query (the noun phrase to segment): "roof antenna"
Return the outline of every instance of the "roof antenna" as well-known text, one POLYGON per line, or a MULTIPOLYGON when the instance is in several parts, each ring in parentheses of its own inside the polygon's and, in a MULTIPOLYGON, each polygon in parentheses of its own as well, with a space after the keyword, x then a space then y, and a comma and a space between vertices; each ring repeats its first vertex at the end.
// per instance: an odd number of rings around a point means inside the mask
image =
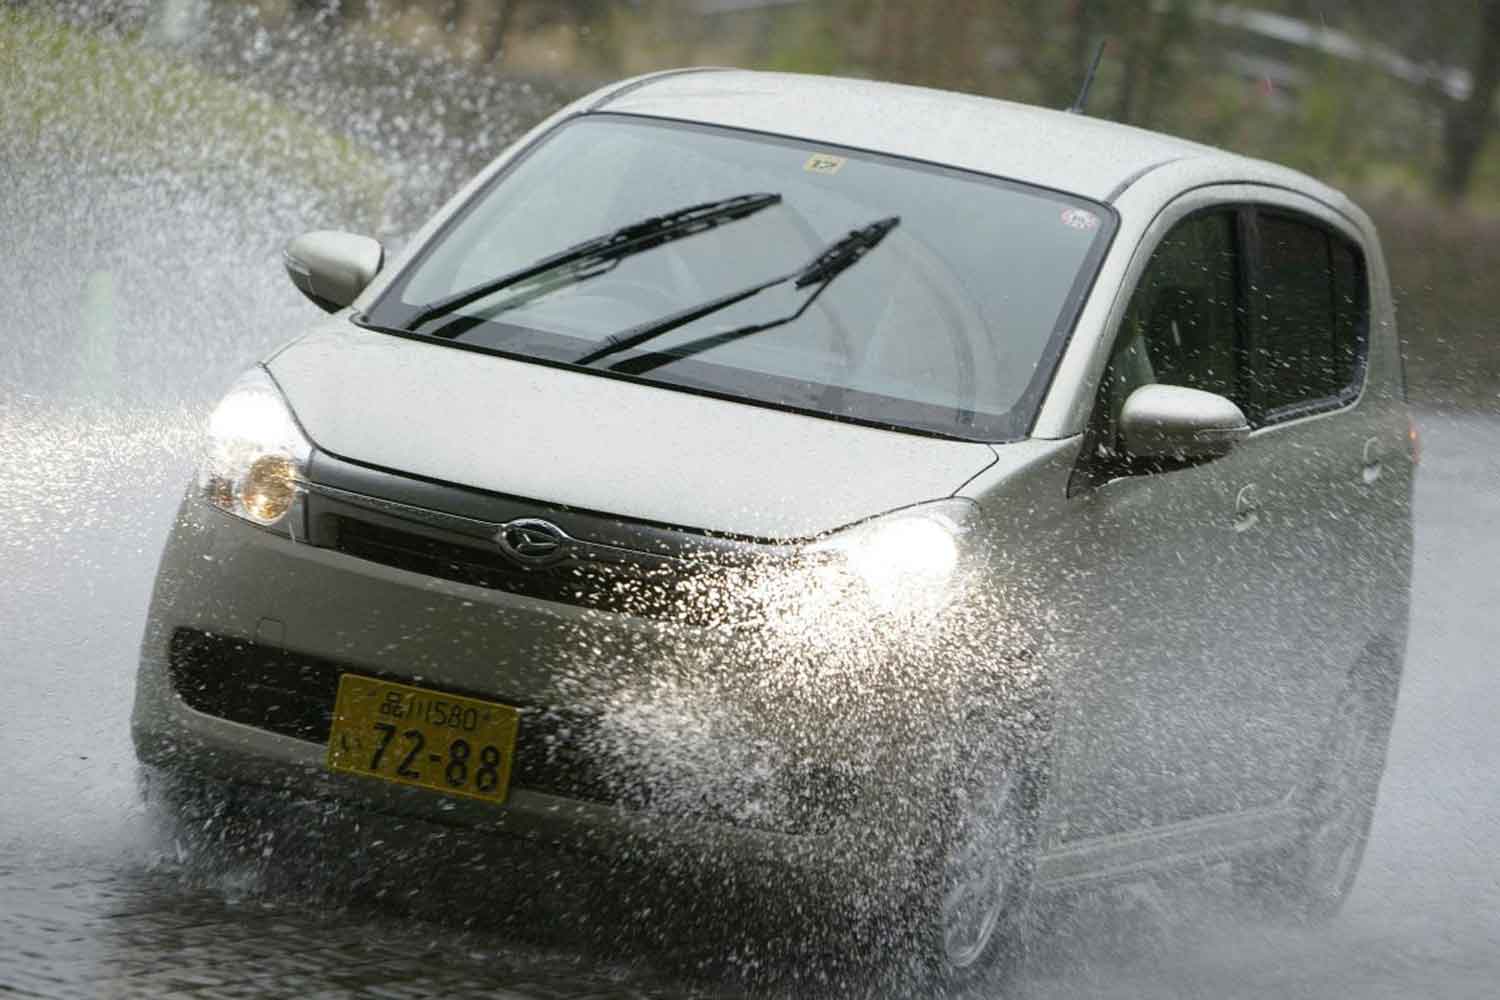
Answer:
POLYGON ((1089 65, 1086 76, 1075 102, 1067 109, 1068 113, 1083 114, 1087 98, 1098 67, 1108 43, 1108 38, 1101 40, 1089 65))

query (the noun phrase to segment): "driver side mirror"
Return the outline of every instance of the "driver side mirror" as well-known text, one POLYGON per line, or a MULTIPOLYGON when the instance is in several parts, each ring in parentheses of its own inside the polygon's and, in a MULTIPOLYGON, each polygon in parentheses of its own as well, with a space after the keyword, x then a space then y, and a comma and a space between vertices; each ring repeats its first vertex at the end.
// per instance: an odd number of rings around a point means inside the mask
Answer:
POLYGON ((1140 387, 1131 393, 1124 403, 1119 420, 1121 439, 1127 457, 1153 463, 1194 464, 1222 457, 1252 432, 1247 420, 1237 405, 1225 397, 1205 391, 1179 386, 1153 384, 1140 387))
POLYGON ((283 252, 284 266, 294 285, 309 299, 327 312, 334 312, 349 305, 379 272, 384 262, 384 248, 380 242, 369 237, 338 231, 314 231, 298 237, 290 242, 283 252))

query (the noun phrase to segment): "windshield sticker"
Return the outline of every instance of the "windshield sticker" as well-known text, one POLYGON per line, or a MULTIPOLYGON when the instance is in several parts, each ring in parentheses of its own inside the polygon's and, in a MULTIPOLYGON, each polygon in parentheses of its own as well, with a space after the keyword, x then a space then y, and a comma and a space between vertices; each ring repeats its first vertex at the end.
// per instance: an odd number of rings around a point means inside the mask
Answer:
POLYGON ((1068 227, 1082 231, 1091 231, 1099 227, 1099 217, 1093 213, 1079 208, 1067 208, 1061 214, 1061 221, 1068 227))
POLYGON ((815 153, 808 158, 804 165, 804 170, 814 173, 831 175, 837 173, 846 162, 846 158, 826 153, 815 153))

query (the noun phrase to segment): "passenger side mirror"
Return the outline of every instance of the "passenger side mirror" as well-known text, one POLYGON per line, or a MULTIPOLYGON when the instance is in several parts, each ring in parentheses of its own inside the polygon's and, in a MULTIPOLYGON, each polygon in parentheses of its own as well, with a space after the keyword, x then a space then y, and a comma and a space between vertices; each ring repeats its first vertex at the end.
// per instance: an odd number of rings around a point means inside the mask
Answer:
POLYGON ((1124 403, 1119 422, 1122 443, 1127 458, 1174 464, 1190 464, 1222 457, 1251 433, 1248 422, 1239 407, 1229 399, 1210 392, 1179 386, 1153 384, 1140 387, 1131 393, 1124 403))
POLYGON ((338 231, 313 231, 292 240, 283 251, 284 265, 294 285, 309 299, 327 312, 334 312, 350 304, 379 272, 384 262, 384 248, 380 242, 369 237, 338 231))

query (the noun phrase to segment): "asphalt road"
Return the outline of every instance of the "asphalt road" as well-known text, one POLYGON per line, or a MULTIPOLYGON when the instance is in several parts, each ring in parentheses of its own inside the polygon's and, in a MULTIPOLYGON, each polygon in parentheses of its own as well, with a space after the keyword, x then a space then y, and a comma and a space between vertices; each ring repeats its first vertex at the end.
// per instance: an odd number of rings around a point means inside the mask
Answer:
MULTIPOLYGON (((824 982, 796 956, 740 962, 754 947, 729 929, 700 940, 603 947, 585 919, 541 929, 535 912, 516 921, 465 926, 344 896, 326 886, 274 884, 259 864, 208 872, 179 864, 169 846, 153 839, 136 797, 126 734, 133 649, 151 574, 157 528, 119 532, 112 502, 138 505, 142 524, 163 525, 180 481, 184 441, 145 418, 112 428, 53 415, 49 431, 22 427, 12 412, 3 428, 0 498, 27 485, 21 443, 78 443, 90 433, 113 436, 108 447, 75 450, 67 483, 53 486, 55 509, 34 511, 29 532, 5 534, 8 590, 0 626, 0 689, 8 693, 0 735, 4 795, 0 813, 0 994, 91 997, 468 996, 533 997, 673 996, 879 989, 854 977, 824 982), (153 471, 120 492, 121 464, 153 471)), ((1129 886, 1106 895, 1047 899, 1049 937, 1036 944, 1014 992, 1021 997, 1494 997, 1500 985, 1500 867, 1492 839, 1500 824, 1500 736, 1492 706, 1500 702, 1500 615, 1500 418, 1428 412, 1418 490, 1414 624, 1407 668, 1373 839, 1357 889, 1342 917, 1327 929, 1296 931, 1265 926, 1228 911, 1214 886, 1129 886)))

